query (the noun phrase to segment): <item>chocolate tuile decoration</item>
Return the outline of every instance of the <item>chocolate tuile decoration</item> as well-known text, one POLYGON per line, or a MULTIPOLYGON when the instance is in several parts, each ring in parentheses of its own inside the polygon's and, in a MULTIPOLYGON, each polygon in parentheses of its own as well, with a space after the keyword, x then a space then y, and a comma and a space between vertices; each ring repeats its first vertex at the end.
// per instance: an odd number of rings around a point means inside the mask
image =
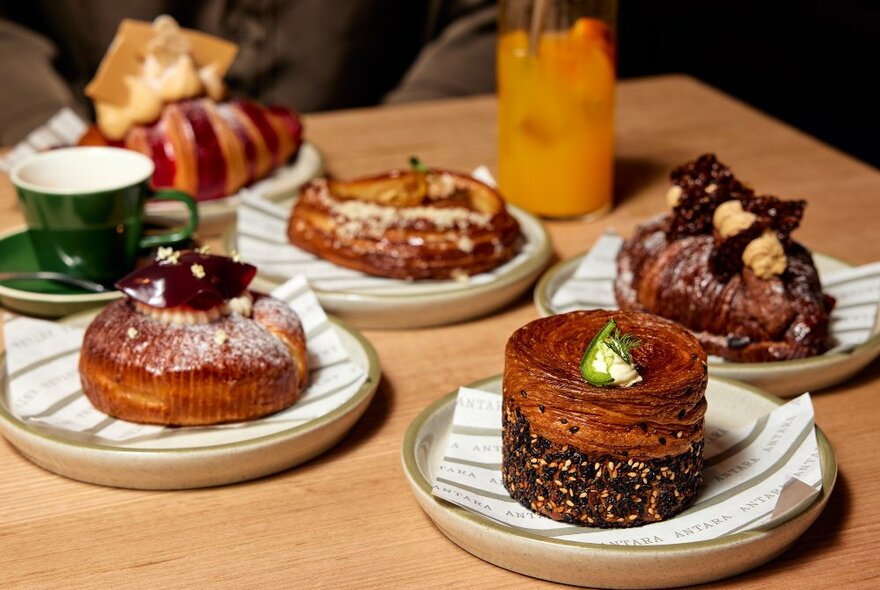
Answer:
POLYGON ((720 204, 730 200, 739 200, 744 211, 754 214, 757 218, 751 227, 725 239, 715 234, 715 245, 709 261, 713 274, 720 279, 727 280, 743 269, 742 254, 749 243, 762 235, 766 229, 773 229, 787 254, 792 243, 791 234, 800 224, 806 202, 801 200, 786 201, 773 196, 756 196, 752 190, 736 179, 729 167, 718 161, 714 154, 704 154, 695 160, 677 168, 671 174, 671 181, 682 189, 682 194, 668 222, 666 229, 667 240, 671 241, 688 236, 714 233, 713 218, 715 211, 720 204))
POLYGON ((165 309, 185 306, 197 310, 207 310, 242 294, 253 279, 257 269, 252 265, 234 261, 229 257, 205 254, 194 251, 184 251, 174 260, 159 260, 124 277, 115 284, 116 288, 138 302, 157 308, 165 309), (200 265, 204 270, 204 278, 198 278, 191 270, 193 265, 200 265))
POLYGON ((697 159, 675 169, 671 174, 671 181, 682 189, 682 194, 677 205, 673 208, 673 215, 667 230, 667 236, 670 241, 686 236, 703 234, 712 232, 712 219, 715 209, 723 202, 734 199, 743 200, 753 196, 753 191, 744 185, 734 177, 732 171, 725 165, 718 161, 714 154, 704 154, 697 159), (713 184, 715 189, 708 189, 713 184))

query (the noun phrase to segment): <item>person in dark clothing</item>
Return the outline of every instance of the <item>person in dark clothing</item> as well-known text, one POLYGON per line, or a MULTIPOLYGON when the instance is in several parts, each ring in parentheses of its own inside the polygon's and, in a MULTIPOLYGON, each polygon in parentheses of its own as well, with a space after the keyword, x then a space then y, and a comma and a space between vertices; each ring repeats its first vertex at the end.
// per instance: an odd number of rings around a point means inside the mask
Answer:
POLYGON ((85 116, 91 117, 84 87, 93 76, 123 17, 150 21, 160 14, 171 14, 182 26, 222 37, 239 44, 239 53, 226 78, 232 96, 247 96, 263 102, 289 106, 304 112, 494 92, 495 2, 480 0, 155 0, 33 0, 26 2, 0 0, 0 72, 5 90, 0 93, 0 145, 12 145, 47 120, 63 106, 70 106, 85 116))

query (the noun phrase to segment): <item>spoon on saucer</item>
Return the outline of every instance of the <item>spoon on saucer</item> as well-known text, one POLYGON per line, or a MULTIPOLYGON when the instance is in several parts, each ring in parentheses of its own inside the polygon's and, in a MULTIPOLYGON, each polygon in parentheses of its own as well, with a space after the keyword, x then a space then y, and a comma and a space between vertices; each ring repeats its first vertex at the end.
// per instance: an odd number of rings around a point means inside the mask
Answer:
POLYGON ((39 279, 53 281, 66 284, 96 293, 108 292, 109 290, 101 284, 85 279, 74 277, 60 273, 45 271, 34 271, 32 272, 0 272, 0 281, 32 280, 39 279))

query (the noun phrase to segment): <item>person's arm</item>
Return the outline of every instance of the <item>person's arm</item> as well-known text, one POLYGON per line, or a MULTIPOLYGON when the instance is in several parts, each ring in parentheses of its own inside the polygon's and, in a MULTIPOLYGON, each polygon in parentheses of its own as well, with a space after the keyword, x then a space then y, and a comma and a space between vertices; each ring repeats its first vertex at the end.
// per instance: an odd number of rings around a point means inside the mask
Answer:
POLYGON ((495 3, 476 0, 460 0, 456 2, 444 2, 444 13, 438 16, 440 31, 434 39, 426 45, 399 85, 384 98, 384 102, 397 103, 495 92, 495 56, 497 32, 497 8, 495 3))
POLYGON ((55 49, 47 39, 13 22, 0 18, 0 83, 4 89, 0 93, 0 145, 12 146, 36 128, 43 124, 63 106, 73 106, 75 102, 70 90, 52 66, 55 49))

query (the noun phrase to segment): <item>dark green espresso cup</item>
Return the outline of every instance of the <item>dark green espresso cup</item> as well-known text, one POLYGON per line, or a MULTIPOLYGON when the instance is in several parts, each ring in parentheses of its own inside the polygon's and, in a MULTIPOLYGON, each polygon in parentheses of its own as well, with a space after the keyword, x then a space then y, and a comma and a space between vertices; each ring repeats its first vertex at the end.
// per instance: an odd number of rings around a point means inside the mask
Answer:
POLYGON ((141 251, 148 248, 176 243, 186 239, 194 232, 199 220, 196 203, 190 196, 175 190, 152 190, 149 184, 155 167, 151 159, 135 151, 109 147, 72 147, 37 154, 14 167, 9 176, 16 188, 33 246, 42 270, 56 271, 109 285, 132 270, 141 251), (187 225, 157 235, 143 236, 144 203, 149 199, 177 200, 184 203, 190 212, 187 225))

